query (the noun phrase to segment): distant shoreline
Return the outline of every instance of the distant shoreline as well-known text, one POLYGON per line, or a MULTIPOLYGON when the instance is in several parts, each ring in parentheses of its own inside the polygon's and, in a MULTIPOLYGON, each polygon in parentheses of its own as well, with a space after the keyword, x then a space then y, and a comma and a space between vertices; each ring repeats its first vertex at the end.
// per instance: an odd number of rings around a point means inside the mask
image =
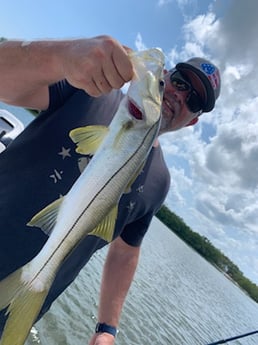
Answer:
POLYGON ((248 279, 243 274, 235 264, 218 249, 205 237, 195 232, 178 216, 170 210, 167 206, 163 205, 159 211, 156 215, 156 217, 180 238, 196 251, 216 268, 221 272, 238 287, 256 302, 258 302, 258 286, 248 279))

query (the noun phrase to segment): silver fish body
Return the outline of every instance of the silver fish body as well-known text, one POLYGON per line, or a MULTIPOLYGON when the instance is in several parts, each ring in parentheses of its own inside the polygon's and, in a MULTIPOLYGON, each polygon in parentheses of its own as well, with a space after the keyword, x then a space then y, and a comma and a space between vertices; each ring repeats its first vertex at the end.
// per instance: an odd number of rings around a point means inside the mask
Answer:
POLYGON ((49 234, 49 239, 36 257, 27 264, 0 282, 0 310, 8 306, 8 317, 0 345, 23 345, 30 330, 40 310, 60 266, 66 257, 86 235, 91 234, 98 236, 108 241, 112 240, 116 219, 118 202, 122 194, 127 192, 147 158, 151 148, 157 136, 161 117, 161 107, 163 95, 163 78, 164 55, 159 49, 151 49, 143 52, 132 53, 131 57, 135 71, 135 77, 131 82, 127 93, 121 103, 108 129, 101 126, 91 126, 73 130, 70 134, 73 141, 77 143, 77 152, 84 154, 94 154, 93 158, 72 187, 66 196, 57 200, 34 216, 28 225, 40 227, 43 231, 49 234))

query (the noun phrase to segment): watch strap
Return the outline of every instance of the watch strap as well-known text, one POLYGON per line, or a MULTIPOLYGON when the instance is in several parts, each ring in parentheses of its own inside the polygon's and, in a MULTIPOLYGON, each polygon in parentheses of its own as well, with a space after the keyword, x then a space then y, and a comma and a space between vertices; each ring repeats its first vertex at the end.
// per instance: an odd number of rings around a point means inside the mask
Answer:
POLYGON ((115 337, 117 333, 117 331, 116 327, 109 325, 105 323, 97 323, 96 325, 95 332, 98 333, 108 333, 114 336, 115 337))

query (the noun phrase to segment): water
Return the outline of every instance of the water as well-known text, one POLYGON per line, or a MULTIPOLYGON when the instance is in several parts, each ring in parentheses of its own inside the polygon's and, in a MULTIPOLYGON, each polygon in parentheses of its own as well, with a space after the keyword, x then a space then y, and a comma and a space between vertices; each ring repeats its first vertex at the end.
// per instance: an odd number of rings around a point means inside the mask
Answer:
MULTIPOLYGON (((178 238, 159 221, 155 218, 144 241, 140 263, 133 283, 124 307, 117 337, 116 345, 147 345, 151 344, 160 345, 204 345, 210 342, 231 337, 258 329, 258 305, 243 292, 178 238)), ((101 272, 107 248, 95 254, 90 263, 81 272, 78 278, 60 298, 56 301, 49 312, 38 323, 27 341, 27 345, 33 345, 37 343, 42 345, 67 344, 80 345, 87 344, 95 328, 101 272)), ((229 343, 233 345, 256 345, 258 341, 258 334, 229 343)))

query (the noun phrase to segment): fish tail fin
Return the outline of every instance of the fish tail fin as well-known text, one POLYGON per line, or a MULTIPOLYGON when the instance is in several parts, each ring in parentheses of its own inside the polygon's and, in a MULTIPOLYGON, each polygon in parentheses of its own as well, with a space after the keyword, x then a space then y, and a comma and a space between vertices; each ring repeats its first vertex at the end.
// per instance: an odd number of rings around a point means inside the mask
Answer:
POLYGON ((42 289, 29 283, 24 282, 22 279, 23 267, 10 275, 2 281, 0 283, 0 309, 8 307, 6 314, 8 316, 0 342, 0 345, 22 345, 24 344, 32 326, 36 319, 47 295, 49 289, 42 289))

